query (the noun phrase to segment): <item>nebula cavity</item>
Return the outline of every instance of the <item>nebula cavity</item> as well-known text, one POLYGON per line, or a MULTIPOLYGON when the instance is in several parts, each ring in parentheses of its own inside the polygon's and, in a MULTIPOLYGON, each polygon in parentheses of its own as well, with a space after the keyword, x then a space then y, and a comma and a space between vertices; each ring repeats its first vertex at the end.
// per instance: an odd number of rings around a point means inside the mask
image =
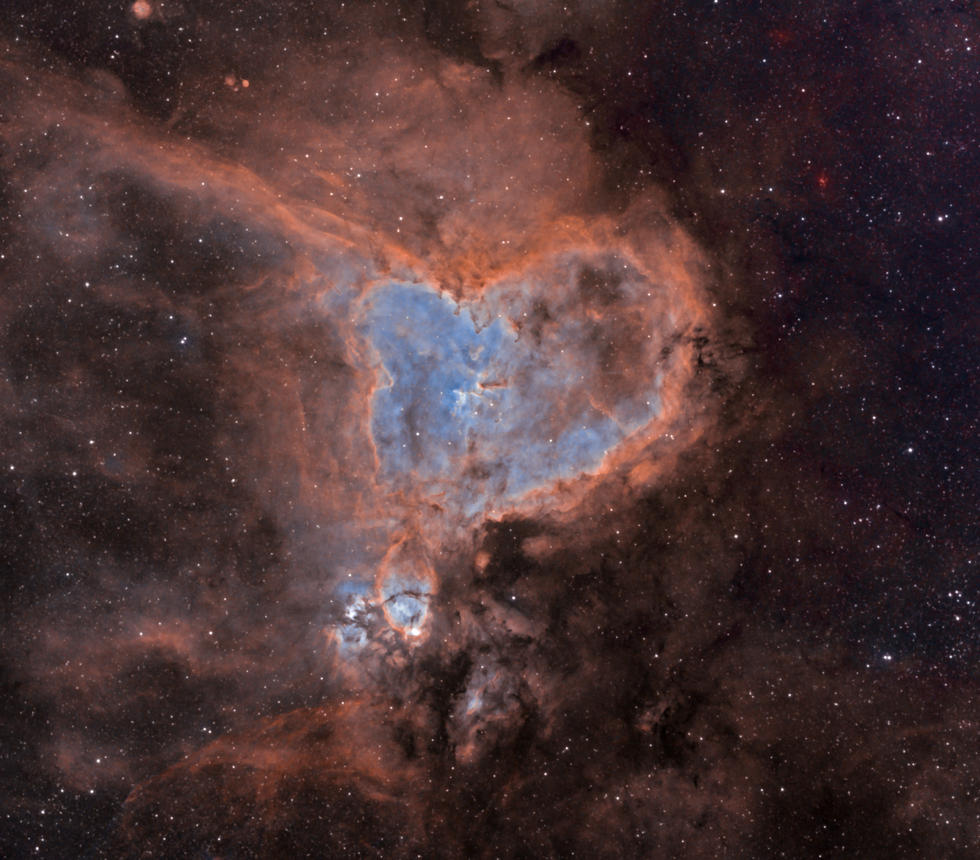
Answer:
POLYGON ((618 254, 595 260, 567 253, 490 285, 479 299, 457 301, 426 282, 385 281, 373 286, 361 300, 359 327, 375 356, 377 383, 372 399, 371 436, 378 453, 380 480, 399 490, 420 495, 466 520, 519 505, 521 501, 562 482, 599 472, 608 453, 628 439, 647 433, 665 413, 660 389, 673 366, 671 356, 678 323, 672 292, 618 254))
POLYGON ((377 586, 380 604, 383 608, 384 617, 393 630, 409 638, 418 637, 423 633, 429 613, 429 603, 435 584, 435 576, 421 543, 416 536, 396 542, 389 550, 379 568, 377 586))

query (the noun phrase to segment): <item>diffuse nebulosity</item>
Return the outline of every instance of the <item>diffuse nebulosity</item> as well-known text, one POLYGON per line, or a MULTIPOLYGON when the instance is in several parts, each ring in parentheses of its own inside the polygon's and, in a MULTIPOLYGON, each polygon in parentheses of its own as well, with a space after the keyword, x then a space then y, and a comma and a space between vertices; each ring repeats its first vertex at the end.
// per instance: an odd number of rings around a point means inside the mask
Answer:
MULTIPOLYGON (((4 562, 10 569, 3 655, 12 693, 11 734, 32 738, 22 763, 35 787, 12 790, 25 832, 48 810, 84 803, 97 832, 65 827, 51 857, 86 848, 93 856, 322 857, 760 857, 800 848, 785 820, 815 832, 832 820, 833 838, 908 857, 938 832, 944 785, 966 782, 972 759, 949 763, 929 742, 932 723, 962 747, 971 736, 970 694, 933 719, 929 684, 860 669, 832 642, 774 631, 747 606, 753 559, 738 538, 754 526, 735 485, 771 515, 786 488, 761 485, 767 456, 729 454, 749 429, 768 446, 772 405, 748 361, 750 326, 731 316, 730 285, 651 186, 618 191, 609 178, 624 168, 593 134, 593 117, 551 71, 584 53, 567 32, 589 33, 601 45, 612 4, 525 4, 456 10, 360 9, 365 27, 343 29, 338 9, 329 36, 277 35, 214 55, 188 53, 162 118, 141 113, 111 73, 63 65, 14 41, 3 44, 2 379, 4 562), (910 746, 901 779, 893 779, 895 748, 910 746)), ((127 26, 150 46, 157 32, 231 33, 233 25, 175 5, 141 1, 126 11, 127 26)), ((838 846, 808 840, 813 857, 838 846)))
POLYGON ((420 285, 390 284, 374 288, 363 300, 363 333, 377 351, 382 381, 373 397, 371 432, 379 453, 382 480, 399 485, 405 477, 425 495, 459 511, 465 522, 482 514, 519 508, 525 497, 552 494, 557 484, 600 471, 605 457, 626 440, 639 435, 648 443, 654 428, 671 425, 660 396, 665 376, 678 373, 675 350, 690 342, 688 308, 674 296, 679 287, 643 276, 615 257, 606 261, 605 272, 567 254, 507 282, 486 287, 474 309, 420 285))
MULTIPOLYGON (((596 170, 571 99, 550 84, 496 82, 484 69, 390 43, 377 56, 344 47, 321 68, 304 59, 277 93, 230 91, 189 95, 165 129, 138 118, 110 77, 44 70, 15 44, 5 46, 12 122, 4 133, 21 226, 6 245, 11 399, 22 422, 59 412, 61 462, 21 444, 8 416, 6 454, 29 483, 56 472, 90 481, 95 498, 113 493, 136 500, 110 537, 81 530, 52 545, 49 565, 75 568, 62 587, 38 595, 14 624, 24 634, 43 615, 62 617, 22 665, 35 692, 59 708, 44 755, 51 774, 82 791, 118 790, 153 775, 218 731, 252 732, 252 717, 286 698, 311 703, 354 699, 358 715, 404 747, 473 766, 551 700, 554 667, 530 645, 547 628, 511 594, 474 598, 472 588, 495 570, 480 535, 516 517, 553 517, 553 527, 583 519, 597 502, 633 498, 702 429, 711 400, 695 380, 696 337, 709 338, 704 265, 693 243, 650 201, 617 213, 591 201, 596 170), (38 340, 64 339, 49 362, 20 368, 26 349, 14 332, 35 301, 49 309, 26 326, 38 340), (156 674, 173 675, 173 714, 160 729, 149 704, 156 674), (159 531, 148 546, 123 544, 134 514, 159 531), (65 385, 70 404, 51 401, 51 385, 65 385), (39 373, 48 406, 33 398, 39 373), (108 741, 128 722, 120 744, 108 741)), ((189 763, 134 792, 118 838, 139 844, 143 799, 187 777, 189 763)), ((294 733, 334 719, 313 709, 289 718, 294 733)), ((224 744, 195 754, 201 762, 223 761, 235 747, 224 744)), ((248 793, 253 765, 232 776, 248 793)))

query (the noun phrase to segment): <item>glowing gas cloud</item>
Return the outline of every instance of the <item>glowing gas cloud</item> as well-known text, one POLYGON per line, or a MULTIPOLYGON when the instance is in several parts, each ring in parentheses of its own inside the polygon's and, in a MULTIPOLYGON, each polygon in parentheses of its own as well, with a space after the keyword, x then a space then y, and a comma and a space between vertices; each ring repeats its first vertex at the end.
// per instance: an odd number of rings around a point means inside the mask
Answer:
POLYGON ((520 508, 530 498, 546 498, 559 485, 600 471, 607 457, 626 441, 647 442, 657 427, 671 427, 675 416, 667 415, 661 389, 677 387, 672 376, 689 373, 690 367, 679 367, 675 349, 681 345, 691 323, 677 286, 660 273, 643 273, 613 254, 598 264, 571 251, 487 286, 478 302, 457 302, 424 284, 386 283, 371 288, 361 302, 361 332, 377 354, 378 386, 372 398, 371 434, 380 459, 379 479, 450 510, 465 521, 520 508))
MULTIPOLYGON (((11 168, 22 193, 20 238, 52 272, 82 272, 63 286, 60 307, 87 307, 160 334, 153 344, 116 351, 108 394, 91 394, 103 376, 78 376, 77 402, 108 403, 118 418, 79 445, 95 475, 115 485, 153 473, 147 493, 176 493, 183 518, 159 535, 158 557, 170 560, 199 525, 201 508, 241 523, 227 563, 216 549, 168 562, 202 615, 189 627, 181 598, 148 581, 106 612, 89 602, 28 659, 43 696, 67 702, 49 757, 75 786, 136 779, 187 748, 182 736, 99 769, 78 715, 105 685, 154 661, 178 660, 191 676, 235 677, 257 701, 298 672, 322 694, 411 697, 418 688, 417 668, 446 649, 482 649, 480 662, 460 662, 457 697, 441 705, 439 735, 471 763, 523 718, 528 703, 548 698, 548 661, 517 646, 542 630, 517 608, 518 594, 502 595, 479 611, 460 597, 486 570, 488 529, 528 516, 567 531, 652 485, 709 424, 714 400, 698 366, 714 347, 702 254, 651 194, 636 194, 627 206, 608 206, 578 104, 547 80, 505 78, 419 45, 375 42, 370 51, 345 45, 319 59, 291 57, 275 79, 243 69, 249 88, 189 82, 166 126, 137 117, 112 78, 31 69, 48 95, 34 99, 34 82, 14 73, 32 61, 7 46, 11 120, 4 133, 13 149, 70 150, 73 158, 29 158, 11 168), (126 420, 144 411, 176 416, 159 440, 150 440, 126 420), (182 409, 143 400, 124 380, 148 374, 182 409), (192 448, 187 427, 208 427, 208 446, 192 448), (81 647, 72 626, 106 631, 81 647), (285 624, 260 607, 271 603, 303 624, 285 624)), ((5 296, 10 303, 32 303, 34 276, 26 267, 5 296)), ((101 705, 110 721, 140 705, 120 682, 116 705, 101 705)), ((118 574, 111 564, 94 563, 92 579, 109 591, 118 574)), ((423 733, 430 716, 412 711, 404 718, 423 733)), ((239 711, 227 701, 221 724, 233 727, 239 711)), ((23 449, 18 468, 29 469, 38 449, 23 449)), ((149 4, 135 4, 131 13, 144 20, 149 4)))
MULTIPOLYGON (((277 297, 276 326, 288 328, 306 320, 328 327, 335 363, 344 367, 314 393, 306 381, 295 414, 303 429, 284 446, 305 477, 298 490, 303 508, 333 533, 378 528, 380 546, 393 546, 410 534, 435 558, 445 547, 470 542, 483 521, 533 513, 573 518, 599 486, 621 495, 651 484, 703 430, 713 407, 699 374, 698 358, 714 348, 703 255, 650 194, 636 196, 626 208, 606 207, 579 107, 565 91, 532 78, 497 80, 485 69, 392 42, 379 54, 347 47, 316 62, 291 59, 285 79, 239 92, 190 93, 172 122, 193 131, 203 122, 234 166, 210 165, 207 182, 227 176, 221 195, 230 210, 245 207, 264 235, 281 237, 290 257, 277 297), (243 104, 264 117, 262 123, 242 123, 243 104)), ((353 581, 373 584, 381 555, 371 550, 353 581)), ((371 604, 392 622, 390 594, 371 604)))
POLYGON ((971 860, 978 855, 980 583, 978 579, 975 240, 980 19, 962 3, 739 3, 591 0, 3 0, 0 4, 0 858, 460 860, 816 860, 833 856, 971 860))
POLYGON ((433 620, 441 579, 432 560, 477 540, 483 524, 516 515, 589 516, 591 497, 624 496, 651 484, 704 428, 712 405, 698 375, 698 358, 712 348, 704 262, 697 248, 650 195, 636 197, 627 208, 606 207, 578 106, 568 94, 542 80, 508 77, 503 83, 484 70, 420 47, 388 42, 380 52, 345 46, 319 60, 290 58, 282 76, 241 89, 187 87, 166 130, 137 121, 108 77, 79 80, 44 72, 48 98, 38 103, 26 81, 13 81, 10 98, 19 108, 6 136, 24 147, 51 122, 77 156, 59 164, 57 178, 20 169, 28 234, 54 264, 89 265, 127 243, 166 264, 153 272, 115 270, 84 288, 103 302, 156 302, 173 321, 175 346, 196 361, 210 341, 226 352, 215 384, 248 419, 243 429, 217 439, 219 462, 248 461, 245 484, 289 522, 294 556, 327 560, 318 576, 335 655, 343 664, 385 630, 418 643, 433 620), (197 256, 175 261, 153 245, 173 221, 181 223, 181 238, 197 256), (410 543, 415 567, 393 570, 391 552, 410 543), (202 294, 200 283, 222 278, 220 293, 202 294))

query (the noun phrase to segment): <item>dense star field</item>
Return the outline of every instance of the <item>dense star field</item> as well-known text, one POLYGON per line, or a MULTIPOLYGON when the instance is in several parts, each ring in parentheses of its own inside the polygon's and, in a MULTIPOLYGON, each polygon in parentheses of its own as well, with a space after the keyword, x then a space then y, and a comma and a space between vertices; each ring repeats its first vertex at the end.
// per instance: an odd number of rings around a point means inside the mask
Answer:
POLYGON ((0 19, 0 858, 58 860, 377 858, 438 860, 976 858, 980 849, 980 239, 980 7, 976 3, 549 0, 138 0, 4 1, 0 19))

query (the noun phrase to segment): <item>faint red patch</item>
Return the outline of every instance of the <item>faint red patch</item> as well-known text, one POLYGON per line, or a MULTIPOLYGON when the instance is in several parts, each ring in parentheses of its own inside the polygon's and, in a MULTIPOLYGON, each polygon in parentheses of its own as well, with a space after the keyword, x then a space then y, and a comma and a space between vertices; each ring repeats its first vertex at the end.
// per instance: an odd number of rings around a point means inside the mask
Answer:
POLYGON ((770 38, 773 44, 780 46, 786 46, 794 40, 794 34, 789 29, 775 29, 770 31, 770 38))

